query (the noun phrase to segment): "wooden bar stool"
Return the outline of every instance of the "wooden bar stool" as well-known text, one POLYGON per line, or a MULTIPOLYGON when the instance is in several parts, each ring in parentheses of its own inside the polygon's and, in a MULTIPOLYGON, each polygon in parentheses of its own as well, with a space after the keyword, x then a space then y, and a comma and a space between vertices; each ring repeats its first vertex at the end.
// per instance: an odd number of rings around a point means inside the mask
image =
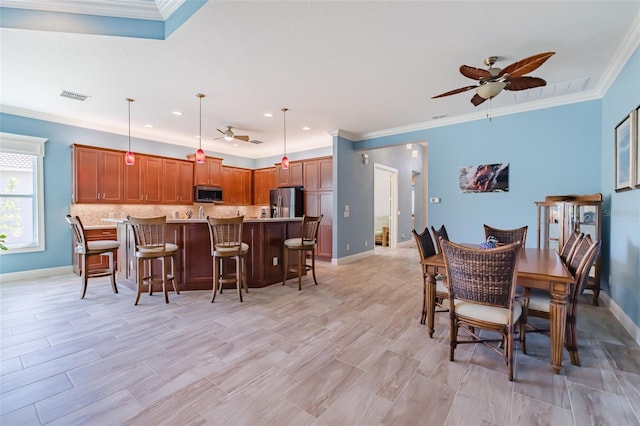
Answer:
POLYGON ((82 282, 81 298, 84 298, 87 290, 88 278, 107 276, 111 276, 111 283, 114 294, 118 294, 115 278, 115 260, 120 243, 118 241, 108 240, 86 241, 83 224, 78 216, 67 215, 66 218, 71 228, 75 245, 74 252, 80 254, 80 262, 82 282), (107 255, 109 259, 109 269, 100 269, 88 270, 88 258, 95 256, 102 256, 107 255))
POLYGON ((301 235, 299 238, 291 238, 284 241, 284 263, 283 267, 284 271, 283 286, 287 279, 288 272, 296 272, 298 279, 298 287, 301 291, 301 278, 303 268, 312 271, 314 281, 317 286, 317 282, 315 272, 315 251, 317 243, 317 236, 320 222, 323 216, 314 217, 305 215, 302 222, 301 235), (288 260, 289 250, 294 250, 298 252, 298 260, 297 267, 289 267, 288 260), (307 252, 311 252, 311 265, 306 264, 306 258, 307 252))
POLYGON ((142 292, 142 288, 145 284, 149 286, 149 294, 152 295, 152 287, 154 283, 161 282, 165 299, 165 303, 169 303, 167 287, 167 281, 172 281, 174 291, 179 294, 178 287, 175 278, 175 259, 179 247, 175 244, 165 242, 166 216, 150 218, 135 218, 128 215, 128 220, 133 230, 135 245, 135 256, 137 260, 137 293, 134 305, 138 304, 142 292), (161 279, 154 279, 152 265, 154 259, 160 259, 162 271, 161 279), (167 274, 166 259, 170 259, 170 270, 167 274), (148 275, 145 275, 145 261, 148 267, 148 275))
POLYGON ((242 285, 248 294, 246 263, 246 256, 250 246, 242 241, 244 216, 233 217, 229 218, 215 218, 207 216, 207 220, 209 227, 211 246, 211 254, 213 257, 214 271, 212 295, 212 303, 214 302, 218 289, 222 292, 223 285, 227 283, 235 283, 240 302, 243 302, 242 293, 242 285), (231 258, 235 260, 235 274, 224 274, 223 267, 223 263, 226 258, 231 258))

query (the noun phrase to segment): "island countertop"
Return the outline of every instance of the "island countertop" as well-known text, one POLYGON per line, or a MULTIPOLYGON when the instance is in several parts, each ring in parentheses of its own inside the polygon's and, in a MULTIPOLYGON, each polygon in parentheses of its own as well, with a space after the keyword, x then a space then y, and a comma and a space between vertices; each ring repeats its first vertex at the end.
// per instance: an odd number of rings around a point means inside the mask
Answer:
MULTIPOLYGON (((302 221, 303 217, 285 218, 251 218, 245 217, 244 220, 245 223, 260 223, 283 222, 297 222, 302 221)), ((200 223, 207 224, 207 219, 194 218, 188 219, 185 218, 181 219, 167 219, 167 224, 176 223, 200 223)), ((126 218, 103 218, 102 221, 107 223, 111 223, 115 225, 129 222, 126 218)))

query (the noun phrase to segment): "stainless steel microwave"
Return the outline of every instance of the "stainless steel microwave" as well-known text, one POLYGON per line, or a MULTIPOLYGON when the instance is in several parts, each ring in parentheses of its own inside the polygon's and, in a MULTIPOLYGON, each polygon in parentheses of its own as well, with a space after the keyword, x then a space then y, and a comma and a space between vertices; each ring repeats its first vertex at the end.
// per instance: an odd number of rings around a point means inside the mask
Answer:
POLYGON ((222 188, 217 187, 203 186, 198 185, 194 187, 194 201, 201 203, 221 203, 223 200, 223 192, 222 188))

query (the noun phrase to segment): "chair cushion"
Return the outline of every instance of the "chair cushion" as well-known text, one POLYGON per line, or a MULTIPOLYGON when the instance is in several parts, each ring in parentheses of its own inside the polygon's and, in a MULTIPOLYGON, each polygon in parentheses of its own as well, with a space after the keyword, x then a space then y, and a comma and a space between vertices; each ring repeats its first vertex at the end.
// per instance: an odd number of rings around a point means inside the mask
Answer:
POLYGON ((119 248, 120 244, 118 241, 112 240, 99 240, 95 241, 87 241, 87 246, 90 251, 95 251, 115 249, 119 248))
POLYGON ((240 249, 241 252, 247 252, 249 249, 249 245, 243 242, 242 244, 241 242, 241 247, 235 246, 230 246, 216 245, 215 247, 215 251, 219 253, 227 253, 236 252, 240 249))
MULTIPOLYGON (((496 324, 507 324, 509 311, 507 308, 491 306, 460 300, 455 300, 455 310, 456 314, 471 318, 496 324)), ((522 313, 522 305, 518 302, 514 302, 514 322, 518 320, 522 313)))
MULTIPOLYGON (((145 257, 152 257, 155 255, 160 255, 162 251, 162 247, 154 248, 147 248, 143 247, 137 249, 137 256, 139 252, 139 254, 145 257)), ((171 243, 165 243, 165 248, 167 256, 173 254, 178 251, 178 245, 171 243)))
POLYGON ((529 309, 541 312, 550 312, 550 299, 549 295, 541 294, 531 294, 529 301, 529 309))
POLYGON ((436 279, 436 292, 439 293, 443 293, 448 294, 449 290, 448 289, 443 283, 442 279, 436 279))
POLYGON ((292 238, 291 239, 287 239, 284 243, 286 247, 294 249, 296 248, 313 247, 315 246, 315 242, 307 240, 303 242, 304 241, 300 238, 292 238))

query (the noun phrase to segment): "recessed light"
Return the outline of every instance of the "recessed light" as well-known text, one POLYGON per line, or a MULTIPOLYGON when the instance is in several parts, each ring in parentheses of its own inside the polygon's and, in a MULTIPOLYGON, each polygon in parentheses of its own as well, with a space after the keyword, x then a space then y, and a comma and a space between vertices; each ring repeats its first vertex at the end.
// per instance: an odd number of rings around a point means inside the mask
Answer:
POLYGON ((265 118, 266 117, 269 118, 273 117, 273 114, 269 112, 267 112, 263 114, 265 118))
POLYGON ((233 144, 234 147, 238 147, 240 145, 236 144, 233 144))
POLYGON ((438 114, 431 117, 431 118, 435 120, 438 119, 444 118, 448 115, 445 113, 441 113, 443 114, 438 114))
POLYGON ((144 127, 149 128, 153 128, 153 125, 151 124, 145 124, 144 127))
POLYGON ((182 116, 183 114, 182 112, 178 111, 173 111, 172 114, 178 116, 182 116))
POLYGON ((303 130, 307 131, 311 129, 310 128, 309 126, 306 126, 302 127, 302 131, 303 130))

